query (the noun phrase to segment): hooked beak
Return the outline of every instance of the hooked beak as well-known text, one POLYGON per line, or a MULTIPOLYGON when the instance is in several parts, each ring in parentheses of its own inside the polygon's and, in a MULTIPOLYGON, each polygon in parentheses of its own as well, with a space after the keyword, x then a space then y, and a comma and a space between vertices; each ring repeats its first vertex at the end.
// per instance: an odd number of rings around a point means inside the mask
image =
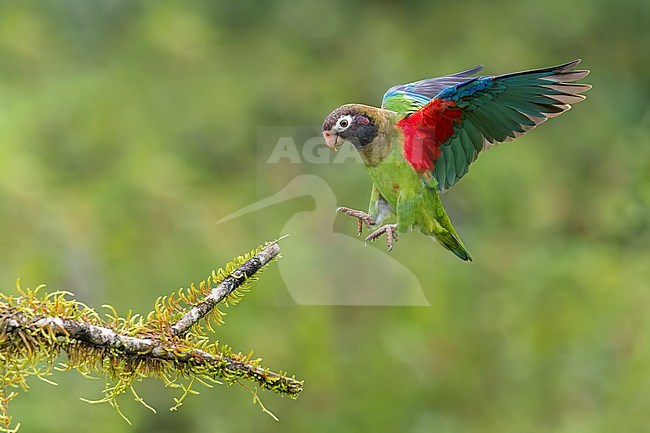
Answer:
POLYGON ((338 146, 339 146, 345 141, 342 139, 340 139, 339 135, 331 131, 325 131, 324 130, 323 135, 325 139, 325 143, 331 150, 336 151, 338 146))

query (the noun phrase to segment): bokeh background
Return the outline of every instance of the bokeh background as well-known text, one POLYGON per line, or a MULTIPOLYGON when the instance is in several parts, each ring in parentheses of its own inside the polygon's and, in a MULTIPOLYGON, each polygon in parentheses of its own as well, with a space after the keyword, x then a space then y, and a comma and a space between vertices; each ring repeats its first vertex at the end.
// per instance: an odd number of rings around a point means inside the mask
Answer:
MULTIPOLYGON (((256 350, 270 368, 287 370, 306 380, 304 394, 296 401, 262 392, 264 404, 280 418, 279 424, 260 411, 244 388, 202 390, 177 412, 168 412, 177 393, 152 380, 141 383, 138 392, 159 411, 154 415, 126 395, 121 406, 135 425, 129 428, 110 406, 85 404, 77 397, 100 398, 103 385, 72 372, 55 374, 58 388, 34 379, 31 390, 12 402, 11 411, 24 432, 248 432, 637 432, 647 431, 650 424, 650 86, 650 2, 640 0, 458 1, 373 2, 343 1, 65 1, 0 1, 0 281, 4 292, 11 293, 17 276, 25 287, 47 282, 48 288, 70 290, 88 305, 113 304, 120 313, 149 311, 155 298, 200 279, 232 257, 278 235, 293 214, 314 210, 314 200, 304 195, 221 225, 218 219, 283 187, 286 181, 269 178, 260 158, 260 126, 303 126, 317 129, 328 111, 345 102, 377 103, 389 85, 453 72, 485 62, 490 74, 558 64, 580 56, 592 73, 586 81, 594 85, 586 102, 520 139, 482 155, 470 174, 443 199, 475 261, 468 265, 414 232, 403 237, 391 256, 415 275, 431 307, 370 307, 299 305, 291 300, 276 264, 268 270, 245 300, 229 314, 217 337, 242 351, 256 350)), ((371 182, 358 164, 295 164, 295 174, 318 174, 326 178, 339 204, 365 207, 371 182)), ((284 265, 300 268, 301 252, 322 251, 321 275, 339 251, 306 235, 286 238, 284 265)), ((391 278, 379 265, 374 271, 348 275, 344 290, 372 292, 371 280, 391 278)), ((354 223, 339 216, 332 226, 314 226, 313 231, 354 238, 354 223)), ((304 288, 323 285, 304 270, 304 288)))

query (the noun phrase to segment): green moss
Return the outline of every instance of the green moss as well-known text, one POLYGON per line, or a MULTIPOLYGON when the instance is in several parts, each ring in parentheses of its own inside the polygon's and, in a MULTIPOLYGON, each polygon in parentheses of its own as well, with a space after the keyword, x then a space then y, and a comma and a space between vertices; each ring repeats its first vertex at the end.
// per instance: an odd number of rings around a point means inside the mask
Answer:
MULTIPOLYGON (((152 311, 146 317, 130 312, 122 318, 112 306, 106 306, 109 312, 102 317, 93 309, 75 300, 72 293, 60 291, 46 293, 43 284, 34 289, 24 288, 17 284, 18 296, 0 294, 0 360, 2 364, 1 375, 4 386, 0 390, 0 424, 8 431, 12 420, 7 414, 7 406, 18 390, 28 390, 28 377, 35 376, 43 379, 51 375, 54 367, 64 370, 77 370, 84 375, 104 377, 105 385, 102 398, 91 403, 109 403, 126 419, 119 408, 118 397, 130 390, 141 403, 150 408, 137 394, 133 384, 147 377, 159 378, 165 385, 179 388, 182 392, 173 409, 181 405, 197 383, 209 386, 216 384, 234 385, 246 381, 255 382, 260 388, 297 398, 302 389, 302 383, 284 374, 276 374, 261 366, 261 359, 233 351, 228 345, 210 341, 206 331, 213 332, 215 326, 223 324, 223 315, 216 307, 186 332, 174 333, 171 328, 178 319, 204 301, 218 285, 231 276, 238 279, 237 284, 219 303, 229 307, 237 304, 249 290, 259 273, 269 263, 255 269, 254 276, 243 275, 239 270, 270 244, 266 244, 243 256, 239 256, 222 268, 212 272, 207 279, 157 300, 152 311), (90 330, 92 326, 101 328, 103 333, 123 340, 99 343, 90 330), (131 346, 129 337, 137 338, 137 344, 131 346), (62 354, 66 359, 60 364, 56 364, 62 354)), ((256 391, 252 390, 255 402, 259 402, 256 391)))

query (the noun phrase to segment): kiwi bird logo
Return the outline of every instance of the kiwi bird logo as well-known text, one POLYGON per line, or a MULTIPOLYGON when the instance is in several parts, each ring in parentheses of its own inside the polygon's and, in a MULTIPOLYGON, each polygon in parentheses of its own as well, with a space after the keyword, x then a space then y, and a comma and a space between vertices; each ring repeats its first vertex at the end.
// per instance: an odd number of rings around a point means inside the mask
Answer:
POLYGON ((357 218, 359 235, 365 225, 372 231, 365 241, 373 241, 386 234, 389 252, 401 233, 414 228, 438 240, 442 246, 467 262, 472 259, 446 213, 439 196, 458 182, 467 172, 480 153, 498 143, 513 140, 551 118, 560 115, 585 98, 582 93, 590 89, 591 85, 574 83, 589 74, 589 70, 574 70, 580 59, 559 66, 494 76, 476 76, 483 65, 450 75, 392 87, 385 94, 380 108, 358 104, 346 104, 334 110, 324 121, 322 130, 327 146, 335 151, 343 142, 350 141, 359 153, 373 182, 368 213, 341 206, 338 211, 357 218), (396 223, 381 225, 387 217, 396 217, 396 223))
POLYGON ((296 303, 303 305, 379 305, 426 306, 430 305, 417 278, 408 268, 380 250, 367 248, 350 236, 332 231, 336 214, 332 211, 336 205, 336 196, 325 180, 315 175, 301 175, 294 178, 281 190, 221 219, 219 224, 298 197, 310 196, 316 205, 313 210, 299 212, 290 217, 279 234, 292 234, 289 238, 283 241, 283 253, 286 258, 278 262, 278 268, 289 293, 296 303), (356 285, 360 275, 363 275, 363 285, 356 285), (384 272, 376 272, 378 265, 384 272))

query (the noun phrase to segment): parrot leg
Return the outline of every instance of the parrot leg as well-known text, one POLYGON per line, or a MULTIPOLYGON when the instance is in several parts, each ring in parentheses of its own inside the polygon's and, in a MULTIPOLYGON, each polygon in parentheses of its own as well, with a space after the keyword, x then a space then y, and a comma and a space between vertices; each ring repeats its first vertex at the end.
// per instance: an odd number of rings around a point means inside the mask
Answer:
POLYGON ((389 253, 392 249, 394 244, 398 241, 397 228, 397 224, 386 224, 376 230, 368 236, 366 237, 365 242, 373 241, 379 238, 382 234, 386 233, 387 241, 387 246, 389 253))
POLYGON ((352 217, 357 218, 357 228, 359 237, 362 233, 363 225, 364 221, 365 223, 370 230, 372 226, 376 224, 370 215, 362 211, 352 209, 345 207, 338 207, 336 211, 343 213, 352 217))

